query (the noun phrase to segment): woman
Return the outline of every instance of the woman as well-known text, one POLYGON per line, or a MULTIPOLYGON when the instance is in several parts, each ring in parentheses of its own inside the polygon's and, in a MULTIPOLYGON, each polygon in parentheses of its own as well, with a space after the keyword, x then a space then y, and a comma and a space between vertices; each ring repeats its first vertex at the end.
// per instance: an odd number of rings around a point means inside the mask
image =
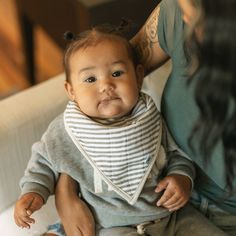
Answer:
MULTIPOLYGON (((230 235, 236 235, 236 186, 235 175, 236 169, 235 165, 236 159, 236 110, 235 106, 236 94, 236 71, 235 67, 236 57, 236 0, 178 0, 164 0, 153 12, 139 33, 131 41, 136 46, 148 73, 171 58, 173 67, 165 88, 162 101, 162 111, 172 134, 178 144, 192 159, 196 163, 197 177, 191 202, 215 224, 230 235)), ((64 201, 70 195, 71 200, 67 202, 67 207, 63 209, 57 208, 68 236, 73 235, 78 229, 91 235, 91 229, 93 225, 89 211, 80 209, 87 208, 82 201, 77 200, 72 187, 73 183, 67 176, 63 176, 58 186, 57 202, 64 201), (80 214, 86 214, 88 221, 79 222, 80 214), (69 191, 62 191, 67 184, 69 191), (77 207, 78 211, 71 211, 77 207)))

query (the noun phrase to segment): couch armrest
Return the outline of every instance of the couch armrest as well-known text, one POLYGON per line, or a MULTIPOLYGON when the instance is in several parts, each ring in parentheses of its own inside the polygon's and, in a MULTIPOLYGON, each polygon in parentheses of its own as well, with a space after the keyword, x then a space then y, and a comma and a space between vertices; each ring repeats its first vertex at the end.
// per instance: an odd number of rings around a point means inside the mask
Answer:
POLYGON ((31 88, 9 97, 0 101, 0 109, 1 113, 0 118, 0 193, 0 212, 10 206, 18 197, 20 193, 19 184, 19 179, 22 177, 28 161, 30 157, 31 147, 34 142, 38 141, 50 122, 59 114, 64 110, 67 99, 64 89, 64 84, 63 82, 65 78, 64 74, 63 74, 56 77, 31 88))

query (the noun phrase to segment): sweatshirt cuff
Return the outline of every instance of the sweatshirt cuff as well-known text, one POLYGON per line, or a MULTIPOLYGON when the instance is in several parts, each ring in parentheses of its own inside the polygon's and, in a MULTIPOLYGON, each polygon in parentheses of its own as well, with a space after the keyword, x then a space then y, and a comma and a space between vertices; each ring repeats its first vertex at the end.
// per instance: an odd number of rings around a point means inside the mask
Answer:
POLYGON ((50 195, 50 193, 48 189, 42 185, 35 183, 25 183, 22 188, 21 193, 21 195, 23 195, 27 193, 33 192, 38 194, 43 198, 44 202, 44 204, 47 202, 48 198, 50 195))

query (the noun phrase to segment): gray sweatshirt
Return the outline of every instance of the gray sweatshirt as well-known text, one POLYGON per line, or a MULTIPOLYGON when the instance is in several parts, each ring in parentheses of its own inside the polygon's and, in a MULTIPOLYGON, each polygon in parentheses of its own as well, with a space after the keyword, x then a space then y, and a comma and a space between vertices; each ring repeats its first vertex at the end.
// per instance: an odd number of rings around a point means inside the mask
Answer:
POLYGON ((80 197, 86 202, 93 213, 96 223, 105 228, 119 226, 131 225, 153 220, 159 219, 171 214, 167 209, 161 207, 157 207, 156 204, 162 193, 155 193, 155 188, 160 180, 165 176, 175 173, 185 175, 189 177, 193 183, 195 172, 192 162, 186 158, 184 153, 181 152, 170 137, 164 125, 162 127, 162 138, 161 142, 165 155, 165 167, 160 171, 156 171, 156 165, 160 164, 157 157, 157 163, 153 167, 136 202, 132 205, 130 204, 114 191, 103 181, 99 177, 98 173, 81 153, 71 139, 65 128, 62 114, 51 123, 39 142, 35 143, 32 148, 32 154, 24 175, 20 182, 21 189, 23 194, 31 192, 35 192, 41 195, 46 203, 49 196, 54 193, 56 183, 60 173, 65 173, 72 177, 79 184, 80 197))

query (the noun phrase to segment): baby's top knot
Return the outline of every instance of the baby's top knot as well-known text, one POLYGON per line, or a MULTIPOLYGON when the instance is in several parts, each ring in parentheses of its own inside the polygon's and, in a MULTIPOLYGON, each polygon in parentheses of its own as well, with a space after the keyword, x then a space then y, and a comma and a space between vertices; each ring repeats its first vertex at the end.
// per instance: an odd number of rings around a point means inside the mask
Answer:
POLYGON ((119 30, 117 31, 125 31, 130 28, 132 22, 130 22, 132 21, 126 18, 122 17, 121 20, 121 21, 117 29, 119 30))
POLYGON ((123 17, 121 18, 120 27, 124 27, 130 24, 130 20, 126 18, 123 17))
POLYGON ((67 41, 71 41, 75 40, 76 37, 75 36, 72 32, 68 31, 64 33, 64 39, 67 41))

